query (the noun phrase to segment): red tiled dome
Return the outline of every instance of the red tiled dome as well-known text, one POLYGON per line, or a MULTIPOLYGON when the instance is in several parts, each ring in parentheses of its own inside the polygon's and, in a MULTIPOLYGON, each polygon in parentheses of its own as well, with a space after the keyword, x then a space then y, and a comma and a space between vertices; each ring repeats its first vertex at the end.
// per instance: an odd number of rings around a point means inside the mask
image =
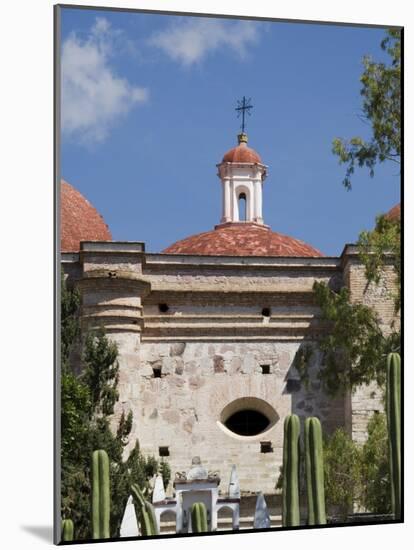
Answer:
POLYGON ((112 237, 108 227, 101 216, 98 212, 83 195, 68 183, 61 179, 61 252, 78 252, 80 249, 80 241, 90 240, 111 241, 112 237))
POLYGON ((400 220, 401 216, 401 208, 399 203, 389 210, 385 216, 390 220, 394 221, 395 220, 400 220))
POLYGON ((261 226, 257 224, 243 222, 245 223, 230 223, 217 226, 214 230, 194 235, 179 241, 166 248, 162 253, 177 254, 209 255, 226 256, 269 256, 292 257, 322 257, 323 255, 320 251, 300 240, 274 232, 266 226, 261 226))
POLYGON ((262 163, 260 155, 254 150, 247 146, 246 142, 241 142, 238 146, 234 147, 225 154, 222 162, 247 163, 262 163))

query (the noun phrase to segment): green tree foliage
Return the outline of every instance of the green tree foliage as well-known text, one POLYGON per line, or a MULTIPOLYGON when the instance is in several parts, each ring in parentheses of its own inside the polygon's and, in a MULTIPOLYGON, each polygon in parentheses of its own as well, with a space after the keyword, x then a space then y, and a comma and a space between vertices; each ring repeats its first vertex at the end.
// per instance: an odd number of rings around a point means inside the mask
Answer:
POLYGON ((389 160, 399 164, 401 151, 401 59, 401 34, 399 30, 389 30, 380 47, 389 55, 389 63, 377 62, 367 56, 363 58, 364 70, 360 79, 362 84, 361 93, 363 100, 362 110, 364 119, 371 125, 372 133, 372 138, 368 142, 360 137, 354 137, 349 140, 339 138, 333 139, 333 153, 338 156, 340 162, 347 165, 346 173, 343 183, 347 189, 351 189, 351 179, 356 167, 368 167, 371 177, 374 175, 374 168, 376 164, 389 160))
POLYGON ((91 408, 91 404, 89 388, 84 384, 72 373, 67 370, 62 372, 61 379, 61 445, 62 459, 70 459, 77 462, 83 454, 84 448, 88 444, 89 430, 89 421, 88 412, 91 408))
MULTIPOLYGON (((76 290, 68 289, 62 277, 62 339, 61 416, 61 464, 62 468, 61 513, 63 518, 71 518, 74 522, 77 539, 91 538, 90 503, 90 457, 94 449, 106 449, 110 460, 111 502, 110 528, 112 537, 118 536, 121 521, 132 483, 137 483, 149 494, 149 479, 159 470, 158 462, 152 457, 145 458, 140 454, 138 441, 126 460, 123 459, 125 447, 128 443, 133 421, 132 412, 126 414, 122 413, 117 425, 111 429, 110 423, 118 397, 117 387, 119 370, 116 345, 108 340, 102 331, 87 335, 83 347, 81 372, 77 376, 71 360, 71 352, 79 335, 78 314, 79 296, 76 290)), ((160 470, 168 475, 169 469, 163 463, 160 470)))
MULTIPOLYGON (((117 389, 119 374, 119 366, 117 360, 118 351, 115 343, 108 341, 103 330, 100 330, 95 333, 89 333, 86 337, 83 356, 83 371, 81 375, 81 380, 90 388, 91 396, 91 404, 90 417, 98 419, 113 414, 114 406, 118 399, 119 395, 117 389)), ((125 422, 122 422, 122 428, 125 428, 125 422)))
POLYGON ((78 315, 80 300, 79 293, 76 288, 68 289, 62 270, 61 277, 61 396, 61 427, 62 437, 61 441, 62 459, 70 455, 79 458, 87 441, 88 433, 86 422, 88 409, 90 408, 90 394, 88 388, 73 374, 71 357, 73 349, 79 337, 79 320, 78 315))
POLYGON ((380 514, 384 514, 391 513, 390 486, 390 475, 388 445, 388 434, 385 414, 381 413, 376 413, 371 418, 368 425, 368 438, 361 451, 361 470, 362 480, 361 505, 367 510, 373 513, 380 514))
POLYGON ((339 515, 342 521, 346 521, 348 515, 353 512, 353 506, 356 505, 361 509, 371 513, 380 514, 389 514, 391 509, 390 494, 390 482, 387 427, 384 413, 376 413, 371 418, 368 425, 368 437, 363 446, 358 446, 343 428, 339 428, 329 437, 324 440, 324 459, 325 491, 327 507, 330 515, 339 515))
MULTIPOLYGON (((347 390, 352 390, 361 385, 376 381, 380 386, 384 386, 386 375, 386 357, 389 352, 399 350, 399 333, 394 332, 386 338, 382 333, 377 315, 374 310, 365 305, 357 303, 350 303, 348 289, 344 287, 337 293, 331 290, 326 283, 316 281, 313 287, 315 294, 316 300, 321 310, 321 321, 326 323, 326 329, 319 342, 319 347, 323 354, 322 362, 318 375, 324 390, 330 395, 342 394, 347 390)), ((309 377, 310 358, 312 354, 311 350, 303 348, 296 358, 295 364, 305 384, 309 377)))
POLYGON ((400 309, 400 305, 401 293, 400 288, 401 266, 401 223, 399 219, 389 219, 385 215, 381 215, 376 218, 376 225, 373 231, 362 231, 357 244, 361 259, 365 267, 365 274, 368 282, 376 284, 380 282, 382 270, 387 263, 391 263, 395 271, 397 277, 396 284, 396 290, 394 294, 395 310, 396 314, 400 309))
POLYGON ((71 289, 66 285, 63 269, 61 272, 61 354, 62 370, 65 371, 68 366, 70 358, 70 353, 79 334, 79 314, 80 296, 78 290, 75 288, 71 289))
MULTIPOLYGON (((390 29, 381 44, 382 49, 388 54, 389 60, 388 64, 373 61, 370 57, 363 58, 364 70, 361 76, 363 104, 363 118, 371 125, 372 136, 368 143, 359 137, 354 137, 348 141, 340 138, 333 139, 333 153, 339 157, 340 162, 348 165, 343 183, 347 190, 351 189, 351 178, 356 166, 369 168, 371 178, 374 174, 374 166, 379 163, 389 160, 400 164, 401 141, 401 31, 390 29)), ((358 244, 362 260, 365 266, 367 281, 378 283, 383 265, 391 260, 398 278, 397 283, 397 291, 394 296, 396 313, 400 308, 400 220, 390 220, 383 215, 376 218, 376 227, 371 231, 363 231, 359 237, 358 244)))
POLYGON ((360 450, 352 439, 343 428, 339 428, 330 437, 325 440, 324 447, 324 465, 325 493, 326 503, 329 515, 339 515, 342 521, 346 520, 349 513, 352 513, 353 503, 359 500, 361 492, 361 459, 360 450))

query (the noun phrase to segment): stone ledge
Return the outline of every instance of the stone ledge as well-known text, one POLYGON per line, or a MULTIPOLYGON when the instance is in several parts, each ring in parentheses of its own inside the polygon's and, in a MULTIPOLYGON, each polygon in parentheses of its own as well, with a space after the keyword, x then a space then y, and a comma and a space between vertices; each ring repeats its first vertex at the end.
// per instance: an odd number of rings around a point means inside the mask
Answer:
POLYGON ((112 269, 106 268, 100 268, 96 269, 89 269, 83 273, 83 278, 86 279, 101 278, 133 280, 140 281, 145 283, 150 284, 147 280, 142 278, 141 274, 131 270, 120 269, 116 268, 112 269))
POLYGON ((180 335, 176 334, 171 336, 171 335, 160 334, 156 335, 148 335, 147 333, 143 333, 140 340, 144 343, 181 342, 253 342, 257 343, 264 342, 304 342, 302 341, 314 342, 316 337, 312 334, 312 339, 309 338, 309 334, 307 333, 291 335, 271 334, 265 336, 263 335, 225 335, 221 334, 197 335, 189 335, 191 334, 180 335))
POLYGON ((80 252, 90 252, 97 253, 95 252, 112 253, 141 253, 145 252, 145 246, 144 242, 124 241, 82 241, 80 244, 80 252))
POLYGON ((195 267, 200 268, 206 267, 213 268, 217 267, 222 268, 242 267, 247 269, 260 267, 261 268, 280 268, 285 269, 288 267, 309 269, 320 269, 337 270, 340 265, 340 258, 336 257, 317 257, 313 258, 309 257, 251 256, 252 257, 230 256, 190 255, 184 254, 164 254, 146 253, 146 265, 148 269, 155 268, 178 267, 183 268, 187 266, 191 268, 195 267))

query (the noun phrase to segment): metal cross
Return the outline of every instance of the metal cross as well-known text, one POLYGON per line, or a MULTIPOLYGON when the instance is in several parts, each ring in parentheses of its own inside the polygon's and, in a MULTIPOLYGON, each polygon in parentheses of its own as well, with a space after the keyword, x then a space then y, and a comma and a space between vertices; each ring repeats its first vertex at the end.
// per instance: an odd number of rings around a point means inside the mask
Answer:
POLYGON ((250 102, 251 102, 251 97, 247 100, 245 96, 243 96, 242 100, 238 100, 237 103, 238 105, 235 110, 238 112, 237 117, 239 118, 241 114, 242 117, 241 132, 244 133, 245 127, 245 112, 249 115, 251 115, 250 111, 253 107, 250 102))

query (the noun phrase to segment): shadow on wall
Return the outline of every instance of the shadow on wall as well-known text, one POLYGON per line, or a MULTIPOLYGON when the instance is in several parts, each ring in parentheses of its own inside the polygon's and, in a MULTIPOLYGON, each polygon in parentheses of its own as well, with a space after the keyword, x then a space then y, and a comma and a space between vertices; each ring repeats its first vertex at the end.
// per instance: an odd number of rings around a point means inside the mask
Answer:
MULTIPOLYGON (((312 416, 319 418, 324 436, 332 434, 337 428, 344 427, 350 434, 351 426, 351 397, 350 393, 333 397, 325 393, 322 388, 322 384, 318 377, 320 367, 323 363, 323 354, 319 349, 318 343, 313 336, 313 340, 304 341, 298 348, 295 358, 286 375, 285 381, 286 385, 282 393, 291 395, 291 413, 299 416, 301 428, 301 447, 303 451, 304 425, 305 419, 312 416), (308 364, 308 381, 302 381, 297 367, 302 355, 308 364)), ((303 459, 301 461, 300 484, 300 505, 302 521, 306 521, 307 510, 306 499, 306 482, 303 459)), ((317 319, 313 319, 309 330, 313 334, 321 328, 317 319)))
POLYGON ((336 428, 341 427, 349 428, 350 395, 349 394, 332 397, 324 392, 321 382, 318 377, 318 372, 323 360, 323 354, 318 348, 317 342, 305 341, 299 347, 294 360, 287 373, 285 380, 285 387, 282 393, 291 395, 291 413, 299 416, 303 433, 303 423, 306 418, 312 416, 318 417, 321 422, 324 434, 331 434, 336 428), (304 356, 309 363, 308 371, 309 377, 306 382, 301 379, 299 372, 296 367, 297 362, 301 360, 301 356, 304 356))
MULTIPOLYGON (((301 343, 286 376, 286 384, 283 393, 291 394, 292 404, 291 412, 299 416, 301 423, 301 434, 303 438, 303 425, 304 419, 310 416, 319 417, 324 435, 333 433, 337 427, 343 427, 351 433, 351 397, 350 393, 338 396, 334 398, 324 392, 318 374, 323 361, 323 353, 319 350, 318 339, 319 335, 328 329, 326 323, 317 315, 311 320, 308 330, 308 338, 301 343), (308 378, 307 382, 302 381, 300 374, 296 367, 302 356, 308 364, 308 378)), ((328 287, 336 292, 344 286, 343 274, 338 273, 329 280, 328 287)), ((312 304, 319 310, 315 300, 312 304)))

